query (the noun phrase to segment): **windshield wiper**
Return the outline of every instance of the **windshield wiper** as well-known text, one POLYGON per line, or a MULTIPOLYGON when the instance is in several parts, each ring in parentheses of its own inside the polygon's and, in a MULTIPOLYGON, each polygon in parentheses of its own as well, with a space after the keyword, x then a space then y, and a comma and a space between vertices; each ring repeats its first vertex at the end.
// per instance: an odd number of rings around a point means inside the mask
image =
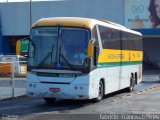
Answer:
POLYGON ((42 58, 42 60, 38 65, 37 67, 40 68, 47 59, 52 53, 53 52, 48 52, 48 53, 44 58, 43 60, 42 58))
POLYGON ((74 70, 75 70, 74 66, 65 58, 63 54, 60 53, 60 57, 63 58, 64 61, 74 70))
POLYGON ((51 54, 51 62, 52 60, 52 56, 53 52, 54 44, 52 46, 52 50, 48 52, 46 56, 45 56, 43 60, 42 58, 42 61, 38 64, 38 68, 42 66, 43 64, 51 54))
POLYGON ((59 57, 60 55, 59 60, 60 63, 60 56, 70 67, 71 68, 74 70, 76 69, 74 67, 67 59, 61 52, 61 47, 60 45, 59 57))

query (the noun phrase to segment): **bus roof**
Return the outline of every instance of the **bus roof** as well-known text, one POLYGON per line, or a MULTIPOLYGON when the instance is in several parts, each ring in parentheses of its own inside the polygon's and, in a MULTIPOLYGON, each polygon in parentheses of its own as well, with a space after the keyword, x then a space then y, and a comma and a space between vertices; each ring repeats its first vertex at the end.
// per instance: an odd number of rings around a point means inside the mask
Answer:
POLYGON ((51 18, 43 18, 39 20, 34 24, 33 25, 32 27, 48 26, 70 26, 77 27, 75 26, 80 27, 91 28, 91 26, 93 19, 84 18, 72 17, 55 17, 51 18))
POLYGON ((63 26, 78 27, 82 27, 86 28, 91 29, 96 25, 100 25, 115 29, 124 31, 128 32, 142 36, 142 34, 138 32, 131 30, 119 24, 115 23, 105 20, 99 20, 88 18, 72 17, 53 17, 51 18, 43 18, 39 20, 35 23, 33 24, 32 28, 35 27, 43 27, 48 26, 46 27, 53 26, 63 26))

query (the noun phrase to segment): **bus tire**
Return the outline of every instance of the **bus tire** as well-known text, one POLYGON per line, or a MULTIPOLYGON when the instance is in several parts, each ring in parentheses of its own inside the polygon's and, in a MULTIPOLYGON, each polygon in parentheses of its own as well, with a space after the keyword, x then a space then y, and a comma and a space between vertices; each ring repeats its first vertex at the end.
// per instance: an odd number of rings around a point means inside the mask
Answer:
POLYGON ((104 84, 102 80, 100 80, 99 84, 98 97, 97 96, 94 100, 94 102, 99 102, 103 99, 104 95, 104 84))
POLYGON ((47 104, 53 104, 56 100, 56 98, 44 98, 44 100, 45 100, 47 104))
POLYGON ((130 87, 127 88, 128 93, 129 92, 132 92, 134 90, 135 82, 135 78, 134 74, 132 74, 130 80, 130 87))

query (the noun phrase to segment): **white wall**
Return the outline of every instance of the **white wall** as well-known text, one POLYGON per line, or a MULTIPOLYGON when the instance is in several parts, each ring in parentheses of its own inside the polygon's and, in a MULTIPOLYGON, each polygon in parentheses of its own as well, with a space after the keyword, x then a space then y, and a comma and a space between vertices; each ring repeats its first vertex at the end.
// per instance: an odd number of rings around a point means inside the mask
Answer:
MULTIPOLYGON (((125 25, 124 24, 124 7, 123 0, 66 0, 62 1, 58 1, 38 2, 32 2, 32 24, 36 21, 41 18, 48 17, 65 17, 63 16, 70 17, 83 17, 101 19, 105 19, 125 25)), ((2 33, 4 36, 23 35, 27 35, 29 34, 30 24, 30 10, 29 4, 28 2, 18 3, 3 3, 0 8, 2 25, 2 33)))
POLYGON ((2 33, 4 36, 17 35, 25 35, 29 34, 29 5, 28 3, 3 3, 3 5, 2 3, 0 7, 1 17, 2 33))

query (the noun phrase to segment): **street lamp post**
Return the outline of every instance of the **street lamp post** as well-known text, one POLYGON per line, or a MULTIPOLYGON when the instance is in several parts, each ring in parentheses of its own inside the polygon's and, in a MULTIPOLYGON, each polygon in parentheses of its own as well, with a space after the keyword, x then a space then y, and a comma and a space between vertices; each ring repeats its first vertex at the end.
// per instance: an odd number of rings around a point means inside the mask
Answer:
POLYGON ((30 0, 30 28, 32 25, 32 0, 30 0))

